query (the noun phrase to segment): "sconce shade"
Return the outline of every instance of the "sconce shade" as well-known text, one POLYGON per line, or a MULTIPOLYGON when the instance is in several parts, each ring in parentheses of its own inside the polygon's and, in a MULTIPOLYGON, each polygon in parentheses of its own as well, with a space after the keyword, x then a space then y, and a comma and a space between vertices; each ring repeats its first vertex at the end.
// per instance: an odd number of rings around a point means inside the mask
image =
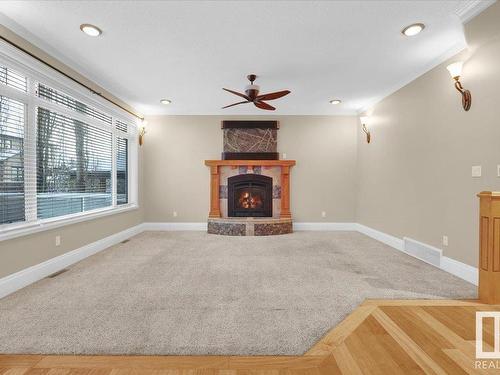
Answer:
POLYGON ((358 119, 360 119, 361 124, 365 124, 365 126, 368 122, 368 118, 370 117, 366 116, 362 116, 358 119))
POLYGON ((452 78, 460 77, 461 75, 463 64, 462 60, 457 62, 455 62, 447 66, 447 70, 448 70, 452 78))
POLYGON ((139 128, 139 145, 142 146, 144 142, 144 137, 146 133, 146 129, 147 121, 143 119, 142 122, 141 126, 139 128))

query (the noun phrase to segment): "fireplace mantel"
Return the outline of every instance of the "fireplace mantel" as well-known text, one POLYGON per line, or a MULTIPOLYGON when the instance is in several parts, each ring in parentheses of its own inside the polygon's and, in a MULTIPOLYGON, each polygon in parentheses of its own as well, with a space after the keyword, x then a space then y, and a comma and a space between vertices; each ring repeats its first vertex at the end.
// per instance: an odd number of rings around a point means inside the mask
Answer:
POLYGON ((205 160, 205 165, 210 167, 211 178, 210 185, 210 207, 209 218, 215 219, 221 217, 219 189, 220 181, 220 167, 230 167, 237 168, 241 166, 254 167, 281 167, 281 206, 280 219, 291 219, 290 204, 290 168, 296 164, 296 160, 205 160))
POLYGON ((296 160, 205 160, 205 165, 212 167, 225 166, 232 166, 236 167, 241 166, 271 166, 290 167, 296 164, 296 160))

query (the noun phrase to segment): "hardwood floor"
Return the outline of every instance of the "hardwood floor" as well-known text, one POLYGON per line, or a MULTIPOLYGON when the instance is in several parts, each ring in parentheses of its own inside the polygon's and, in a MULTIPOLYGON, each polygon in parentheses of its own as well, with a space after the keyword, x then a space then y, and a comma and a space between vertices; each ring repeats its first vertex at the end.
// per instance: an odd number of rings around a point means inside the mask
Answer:
MULTIPOLYGON (((342 322, 302 356, 263 356, 249 357, 227 356, 56 356, 34 355, 0 355, 0 375, 61 375, 65 374, 120 375, 130 374, 173 375, 267 375, 402 374, 500 374, 500 361, 486 361, 481 367, 495 367, 487 369, 478 368, 475 356, 475 311, 500 311, 500 305, 484 305, 475 301, 433 300, 367 300, 342 322)), ((493 322, 485 319, 483 339, 486 348, 493 349, 493 322)))

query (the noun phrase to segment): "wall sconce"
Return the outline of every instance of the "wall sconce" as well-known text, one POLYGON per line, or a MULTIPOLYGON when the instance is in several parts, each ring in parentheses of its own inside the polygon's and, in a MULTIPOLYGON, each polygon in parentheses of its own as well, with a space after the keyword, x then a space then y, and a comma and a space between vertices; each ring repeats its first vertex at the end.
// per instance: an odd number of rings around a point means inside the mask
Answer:
POLYGON ((467 111, 471 108, 471 94, 469 90, 464 90, 459 80, 462 72, 463 62, 459 61, 451 64, 447 66, 447 70, 448 70, 451 76, 455 81, 455 88, 461 93, 462 97, 462 105, 464 110, 467 111))
POLYGON ((368 121, 368 116, 361 116, 360 119, 360 121, 362 125, 362 129, 365 133, 366 135, 366 139, 367 143, 370 143, 371 139, 371 133, 367 130, 366 125, 368 121))
POLYGON ((143 119, 141 125, 139 129, 139 145, 142 146, 144 141, 144 137, 146 133, 146 129, 147 121, 143 119))

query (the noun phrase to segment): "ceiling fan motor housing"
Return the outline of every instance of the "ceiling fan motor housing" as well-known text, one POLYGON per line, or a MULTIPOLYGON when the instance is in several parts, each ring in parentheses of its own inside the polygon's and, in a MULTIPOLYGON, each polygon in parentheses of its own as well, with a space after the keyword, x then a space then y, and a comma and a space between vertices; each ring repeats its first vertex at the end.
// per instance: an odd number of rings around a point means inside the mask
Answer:
POLYGON ((260 90, 260 86, 252 84, 245 86, 245 92, 252 100, 256 98, 260 90))

